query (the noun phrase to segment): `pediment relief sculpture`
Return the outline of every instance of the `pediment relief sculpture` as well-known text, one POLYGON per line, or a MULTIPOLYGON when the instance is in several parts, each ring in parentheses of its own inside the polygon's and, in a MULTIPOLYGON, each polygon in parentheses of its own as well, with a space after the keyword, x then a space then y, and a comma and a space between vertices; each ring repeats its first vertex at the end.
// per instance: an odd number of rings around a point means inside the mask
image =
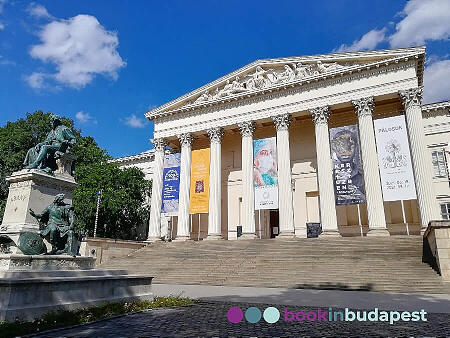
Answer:
POLYGON ((334 62, 325 63, 321 61, 305 63, 300 62, 296 63, 284 64, 283 68, 271 69, 265 69, 261 66, 257 66, 254 70, 241 77, 237 76, 231 83, 229 78, 223 87, 219 86, 214 89, 205 90, 202 94, 193 101, 188 101, 186 105, 190 105, 194 103, 198 103, 219 100, 234 95, 252 91, 256 91, 271 87, 285 84, 311 77, 317 76, 324 73, 328 73, 346 69, 353 66, 358 65, 358 62, 341 64, 334 62))

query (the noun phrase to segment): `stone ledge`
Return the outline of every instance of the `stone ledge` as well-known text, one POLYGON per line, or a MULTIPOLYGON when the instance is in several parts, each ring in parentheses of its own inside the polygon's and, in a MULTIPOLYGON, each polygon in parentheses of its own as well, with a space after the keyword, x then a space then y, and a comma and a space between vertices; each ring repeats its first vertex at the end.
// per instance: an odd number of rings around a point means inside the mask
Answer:
POLYGON ((87 257, 77 256, 75 257, 67 255, 52 255, 54 256, 46 255, 20 255, 16 254, 8 255, 0 254, 0 270, 59 270, 82 269, 94 269, 96 257, 87 257))
POLYGON ((423 259, 436 268, 440 273, 443 282, 450 282, 450 259, 448 258, 450 255, 450 221, 446 220, 439 221, 431 221, 424 233, 424 249, 423 259))

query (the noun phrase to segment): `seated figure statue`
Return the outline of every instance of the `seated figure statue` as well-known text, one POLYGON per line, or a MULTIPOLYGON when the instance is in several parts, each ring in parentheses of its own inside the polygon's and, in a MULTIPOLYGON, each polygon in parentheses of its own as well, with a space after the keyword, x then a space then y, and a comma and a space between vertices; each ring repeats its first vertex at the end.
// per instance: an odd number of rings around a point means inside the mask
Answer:
POLYGON ((29 213, 38 220, 41 229, 42 229, 40 233, 41 237, 46 238, 50 243, 53 249, 47 254, 65 254, 74 255, 73 241, 74 233, 74 208, 69 204, 64 203, 65 194, 59 194, 55 196, 54 202, 45 208, 40 214, 36 214, 31 208, 29 213))
POLYGON ((51 114, 52 128, 44 142, 39 143, 34 147, 28 150, 24 163, 27 169, 40 169, 50 173, 56 169, 55 159, 60 157, 70 150, 76 143, 75 137, 72 131, 67 127, 62 124, 60 119, 57 115, 51 114))

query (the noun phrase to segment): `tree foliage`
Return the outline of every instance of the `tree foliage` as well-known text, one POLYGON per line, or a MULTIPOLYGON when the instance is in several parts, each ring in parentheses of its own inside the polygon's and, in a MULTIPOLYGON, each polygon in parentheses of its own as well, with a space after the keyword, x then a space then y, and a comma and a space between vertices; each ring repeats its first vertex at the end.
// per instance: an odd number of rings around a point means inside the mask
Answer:
MULTIPOLYGON (((97 198, 96 191, 102 191, 102 200, 100 204, 98 235, 108 237, 127 239, 134 239, 134 227, 141 225, 148 216, 148 208, 147 204, 150 184, 144 180, 144 174, 137 168, 120 169, 117 164, 108 162, 111 157, 105 150, 100 148, 91 136, 81 136, 81 130, 75 130, 71 119, 62 118, 62 123, 72 129, 77 139, 77 145, 70 151, 77 156, 75 178, 79 186, 74 192, 73 203, 75 208, 77 228, 83 232, 93 236, 97 198)), ((8 122, 4 127, 0 127, 0 220, 2 220, 8 194, 8 187, 5 179, 14 172, 21 169, 27 150, 43 140, 51 129, 50 114, 37 111, 33 113, 28 113, 25 119, 20 119, 14 122, 8 122)))

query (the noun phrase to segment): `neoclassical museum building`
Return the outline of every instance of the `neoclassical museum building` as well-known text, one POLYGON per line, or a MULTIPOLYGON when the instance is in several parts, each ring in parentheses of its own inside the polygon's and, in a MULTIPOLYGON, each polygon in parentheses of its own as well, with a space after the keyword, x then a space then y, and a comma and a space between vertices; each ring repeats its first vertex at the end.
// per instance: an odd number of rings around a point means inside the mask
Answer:
MULTIPOLYGON (((148 240, 153 241, 167 235, 175 240, 200 239, 227 239, 304 237, 321 227, 321 236, 385 236, 403 234, 420 234, 430 221, 449 217, 450 194, 446 151, 450 140, 450 101, 422 106, 422 86, 426 47, 407 48, 258 60, 159 107, 147 112, 145 116, 154 123, 153 151, 145 154, 145 160, 152 163, 151 175, 153 180, 148 240)), ((115 160, 126 165, 126 158, 115 160)))

